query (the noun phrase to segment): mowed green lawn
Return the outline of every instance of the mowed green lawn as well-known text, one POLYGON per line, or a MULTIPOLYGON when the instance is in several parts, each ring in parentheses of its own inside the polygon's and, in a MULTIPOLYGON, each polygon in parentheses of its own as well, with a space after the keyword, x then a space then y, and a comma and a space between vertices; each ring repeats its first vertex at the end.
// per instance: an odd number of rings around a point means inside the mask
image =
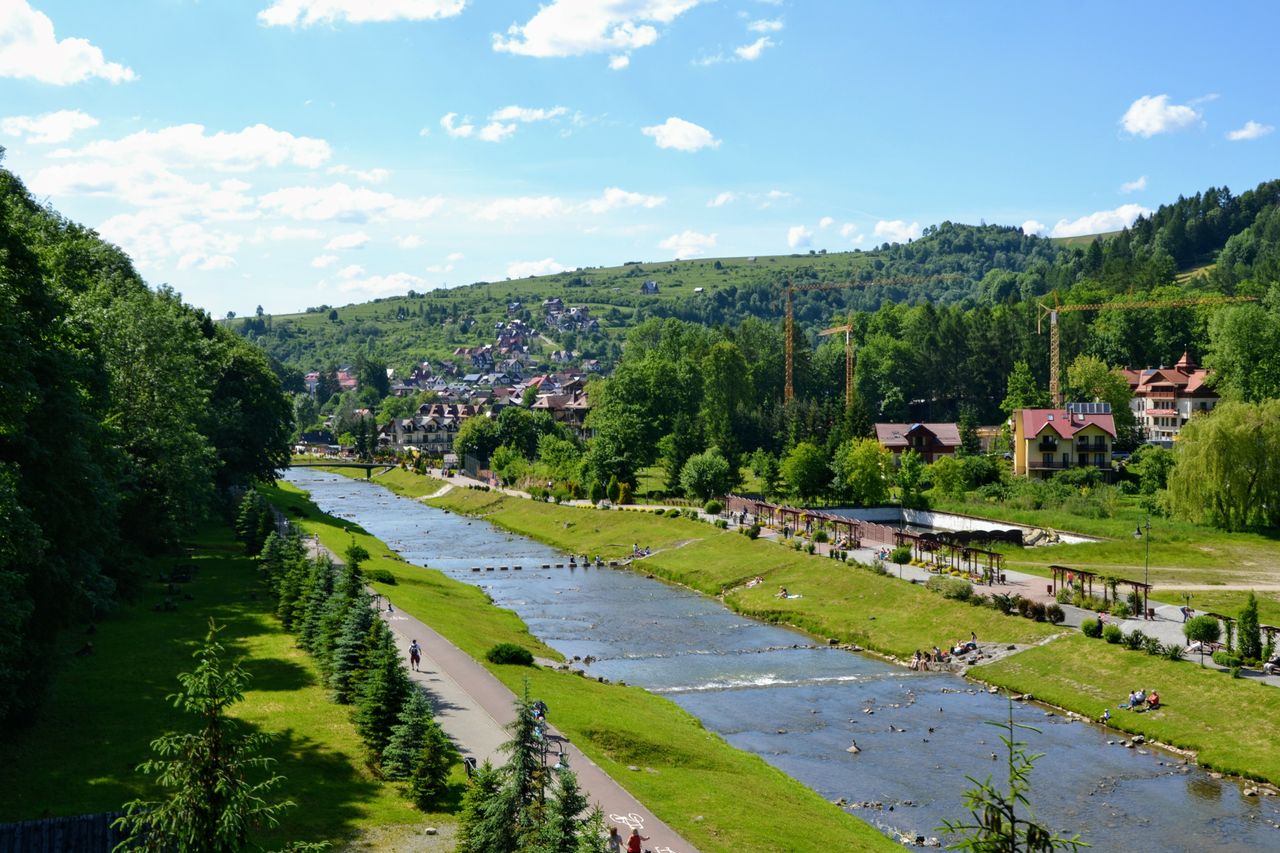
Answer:
POLYGON ((973 670, 973 676, 1096 719, 1105 708, 1111 708, 1111 726, 1181 748, 1195 750, 1202 765, 1237 775, 1280 781, 1280 689, 1246 678, 1232 679, 1221 671, 1201 667, 1194 661, 1171 662, 1076 634, 973 670), (1116 709, 1133 689, 1158 690, 1163 708, 1140 714, 1116 709))
MULTIPOLYGON (((719 530, 709 524, 633 510, 609 511, 563 506, 507 497, 495 492, 455 489, 430 504, 456 511, 479 515, 510 530, 570 551, 612 558, 629 556, 635 543, 656 551, 637 565, 637 569, 690 587, 707 595, 724 595, 725 603, 748 616, 794 625, 821 637, 832 637, 896 656, 910 656, 915 649, 948 645, 975 632, 984 640, 1017 643, 1034 643, 1058 632, 1048 624, 1002 615, 994 610, 948 600, 921 587, 824 558, 803 554, 769 540, 750 540, 738 533, 719 530), (773 597, 780 585, 802 598, 782 600, 773 597), (740 585, 759 574, 766 582, 749 590, 740 585)), ((392 472, 376 479, 395 489, 412 474, 392 472)))
MULTIPOLYGON (((674 703, 638 688, 602 683, 558 670, 485 664, 516 693, 528 690, 548 703, 558 728, 591 758, 685 838, 704 852, 771 851, 889 850, 898 847, 872 827, 821 799, 816 793, 751 754, 733 748, 674 703)), ((395 585, 375 584, 398 608, 423 620, 478 660, 497 642, 517 642, 538 656, 559 660, 561 655, 532 636, 514 612, 492 606, 483 590, 403 561, 384 544, 350 522, 321 514, 296 487, 284 483, 263 492, 309 533, 318 534, 323 544, 340 553, 353 537, 372 554, 368 568, 386 568, 398 579, 395 585)), ((492 499, 495 494, 457 488, 452 493, 472 500, 492 499)), ((388 476, 413 477, 403 471, 388 476)))
POLYGON ((231 654, 241 658, 252 677, 245 700, 234 713, 252 727, 280 733, 270 754, 278 760, 275 770, 287 777, 280 794, 299 805, 285 814, 281 830, 257 837, 262 841, 314 840, 343 841, 374 827, 414 827, 453 820, 444 815, 424 815, 366 770, 359 739, 346 709, 330 702, 312 661, 280 627, 258 582, 257 570, 225 528, 205 528, 197 540, 196 580, 181 587, 195 599, 180 602, 177 612, 155 612, 151 606, 163 597, 158 584, 149 584, 135 605, 121 608, 98 625, 92 656, 76 657, 70 653, 87 638, 77 635, 66 638, 50 692, 34 727, 5 732, 0 749, 0 821, 117 810, 131 798, 156 793, 134 767, 152 755, 148 743, 163 732, 189 726, 189 721, 165 699, 178 687, 176 675, 193 667, 192 653, 205 637, 209 617, 226 626, 221 639, 231 654))

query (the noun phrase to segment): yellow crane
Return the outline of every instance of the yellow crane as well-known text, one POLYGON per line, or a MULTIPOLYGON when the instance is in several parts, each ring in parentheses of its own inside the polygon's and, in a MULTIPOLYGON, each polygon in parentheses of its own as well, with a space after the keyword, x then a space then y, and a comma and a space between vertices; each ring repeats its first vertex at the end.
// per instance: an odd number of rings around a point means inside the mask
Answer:
MULTIPOLYGON (((962 274, 954 273, 923 277, 897 277, 863 281, 853 281, 794 285, 788 280, 784 286, 785 318, 784 340, 785 362, 784 402, 790 402, 794 396, 793 370, 794 348, 794 325, 793 294, 801 292, 823 291, 852 288, 898 285, 913 285, 945 280, 963 278, 962 274)), ((851 394, 852 384, 852 347, 851 338, 846 337, 848 348, 846 357, 847 377, 847 391, 851 394)), ((830 333, 839 331, 838 327, 830 333)))
POLYGON ((1171 300, 1144 300, 1102 303, 1061 304, 1055 291, 1052 302, 1046 298, 1039 303, 1040 312, 1037 321, 1037 333, 1043 333, 1042 322, 1047 318, 1050 331, 1050 392, 1054 405, 1060 407, 1064 403, 1060 382, 1060 335, 1058 317, 1059 313, 1101 310, 1161 309, 1207 305, 1221 305, 1257 301, 1257 297, 1237 296, 1191 297, 1171 300))

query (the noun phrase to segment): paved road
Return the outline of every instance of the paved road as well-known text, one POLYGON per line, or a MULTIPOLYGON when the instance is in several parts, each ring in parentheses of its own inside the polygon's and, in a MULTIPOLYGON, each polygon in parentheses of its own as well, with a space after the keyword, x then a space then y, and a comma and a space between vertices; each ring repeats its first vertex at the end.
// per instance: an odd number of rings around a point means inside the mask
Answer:
MULTIPOLYGON (((429 696, 440 725, 465 756, 499 765, 507 760, 500 747, 511 738, 505 727, 515 719, 515 694, 473 658, 417 618, 397 608, 388 613, 384 600, 378 614, 391 628, 407 664, 409 643, 416 638, 422 649, 420 672, 410 672, 410 678, 429 696)), ((644 847, 654 853, 697 853, 697 849, 669 827, 577 748, 552 725, 548 726, 549 755, 564 754, 588 800, 602 809, 606 826, 616 825, 625 838, 633 827, 649 838, 644 847)), ((307 540, 314 556, 322 547, 315 539, 307 540)), ((337 564, 341 562, 334 552, 324 549, 337 564)), ((548 715, 554 720, 554 706, 548 715)))

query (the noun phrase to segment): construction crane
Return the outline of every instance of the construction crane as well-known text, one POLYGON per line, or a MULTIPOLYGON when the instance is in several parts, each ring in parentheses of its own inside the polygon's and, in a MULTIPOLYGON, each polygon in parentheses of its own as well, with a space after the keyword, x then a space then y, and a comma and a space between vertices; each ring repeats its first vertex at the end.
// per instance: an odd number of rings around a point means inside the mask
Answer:
MULTIPOLYGON (((913 285, 952 279, 964 278, 963 274, 952 273, 934 276, 920 277, 897 277, 864 281, 855 281, 794 285, 788 280, 784 287, 785 317, 784 343, 785 353, 785 370, 784 403, 788 403, 794 398, 793 366, 794 352, 794 322, 793 293, 879 286, 904 285, 913 285)), ((847 376, 848 388, 852 389, 852 344, 850 338, 849 348, 847 352, 847 376)))
POLYGON ((819 331, 818 336, 823 337, 843 333, 845 338, 846 407, 852 406, 854 396, 854 346, 852 336, 853 328, 851 316, 846 324, 819 331))
POLYGON ((1040 312, 1037 321, 1037 333, 1043 333, 1042 324, 1047 317, 1050 331, 1050 393, 1055 406, 1063 406, 1063 396, 1060 383, 1060 333, 1058 319, 1059 313, 1104 310, 1160 309, 1206 305, 1221 305, 1257 301, 1257 297, 1245 296, 1228 296, 1198 297, 1169 300, 1145 300, 1122 302, 1073 304, 1065 305, 1061 304, 1055 291, 1052 304, 1047 298, 1039 303, 1040 312))

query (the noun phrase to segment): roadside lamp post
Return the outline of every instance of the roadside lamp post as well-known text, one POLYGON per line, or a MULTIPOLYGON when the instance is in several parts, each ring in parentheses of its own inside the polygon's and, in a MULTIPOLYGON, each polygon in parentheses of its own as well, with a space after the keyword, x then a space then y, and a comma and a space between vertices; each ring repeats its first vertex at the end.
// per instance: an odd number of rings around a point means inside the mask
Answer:
POLYGON ((1148 619, 1147 597, 1149 593, 1149 569, 1150 535, 1151 525, 1148 511, 1144 524, 1137 525, 1134 535, 1134 539, 1145 539, 1144 582, 1143 607, 1143 618, 1148 619))

